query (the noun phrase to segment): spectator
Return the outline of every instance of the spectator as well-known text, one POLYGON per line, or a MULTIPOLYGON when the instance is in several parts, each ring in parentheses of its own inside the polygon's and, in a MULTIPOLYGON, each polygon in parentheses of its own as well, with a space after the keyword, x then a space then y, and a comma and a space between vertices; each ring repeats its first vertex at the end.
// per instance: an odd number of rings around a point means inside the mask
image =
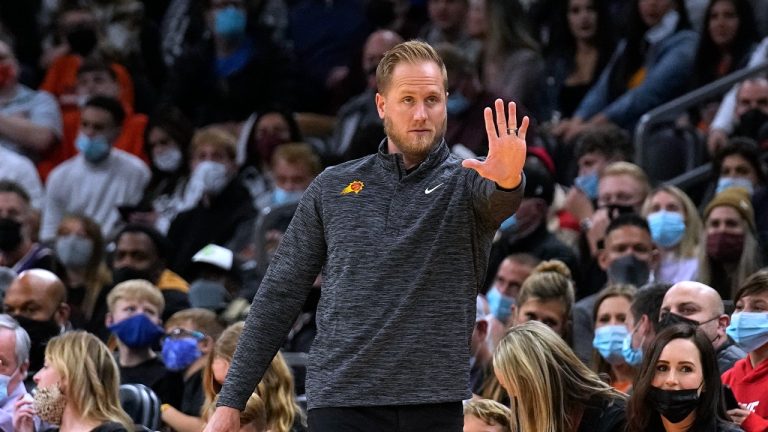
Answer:
POLYGON ((570 118, 588 91, 596 81, 607 64, 614 49, 615 43, 611 30, 610 21, 606 0, 568 0, 559 7, 559 24, 553 25, 550 46, 550 52, 546 57, 546 79, 541 112, 543 120, 551 120, 556 122, 561 118, 570 118))
POLYGON ((65 331, 69 326, 69 316, 70 310, 66 300, 66 290, 64 285, 58 277, 49 271, 40 269, 32 269, 20 273, 7 289, 3 299, 3 311, 13 317, 28 334, 31 342, 29 353, 29 377, 43 367, 45 347, 50 339, 65 331))
POLYGON ((758 141, 761 149, 765 149, 766 143, 768 140, 768 131, 765 130, 768 123, 768 79, 764 78, 754 78, 756 79, 747 80, 740 85, 736 100, 736 107, 734 111, 736 118, 735 126, 733 134, 735 136, 747 137, 758 141))
POLYGON ((3 179, 0 183, 0 266, 10 268, 17 273, 34 268, 46 269, 57 273, 62 272, 62 267, 51 249, 33 240, 35 237, 32 231, 34 226, 35 218, 30 205, 30 198, 26 191, 17 184, 3 179))
POLYGON ((712 345, 704 333, 688 325, 674 325, 661 331, 651 345, 640 369, 627 410, 627 432, 665 431, 669 432, 683 430, 733 432, 740 430, 730 423, 726 414, 721 392, 721 385, 712 345))
POLYGON ((483 43, 483 49, 478 62, 481 72, 480 76, 483 86, 490 94, 505 100, 513 100, 537 114, 540 84, 544 70, 544 62, 537 43, 529 33, 522 8, 517 1, 495 0, 486 0, 487 35, 483 43))
POLYGON ((489 332, 489 315, 487 305, 483 298, 478 295, 476 305, 476 317, 470 345, 470 388, 473 394, 479 394, 486 378, 492 374, 491 362, 492 354, 488 344, 489 332))
POLYGON ((34 165, 30 159, 5 147, 0 144, 0 181, 17 183, 29 196, 30 205, 35 209, 40 210, 44 203, 44 190, 39 176, 34 165))
POLYGON ((635 293, 630 309, 634 326, 630 334, 624 342, 622 349, 622 354, 626 362, 634 368, 639 368, 643 358, 656 334, 657 327, 659 327, 659 314, 664 297, 671 284, 655 283, 645 285, 635 293))
POLYGON ((721 374, 732 368, 735 362, 747 354, 738 347, 734 345, 732 340, 726 335, 726 329, 730 321, 729 317, 724 311, 723 301, 714 289, 698 282, 684 281, 673 285, 665 294, 660 311, 660 329, 676 323, 683 322, 701 329, 711 342, 716 353, 718 368, 721 374))
POLYGON ((253 206, 251 196, 237 175, 237 167, 235 161, 235 140, 233 136, 217 127, 210 127, 198 131, 193 137, 190 149, 190 169, 192 173, 185 199, 191 208, 178 214, 172 222, 168 232, 168 238, 174 246, 174 254, 169 263, 171 268, 185 278, 190 278, 191 257, 210 242, 229 248, 236 254, 245 248, 246 244, 252 237, 252 231, 257 213, 253 206))
POLYGON ((625 396, 610 387, 580 361, 562 339, 552 329, 541 323, 531 322, 511 328, 501 342, 494 354, 494 371, 514 402, 514 407, 521 430, 540 431, 623 431, 625 424, 625 396))
POLYGON ((764 370, 767 364, 768 342, 765 321, 766 311, 765 307, 768 302, 768 272, 761 270, 751 275, 743 284, 735 296, 735 309, 726 332, 748 355, 735 363, 731 369, 722 374, 722 383, 730 387, 740 407, 729 410, 728 415, 747 432, 765 430, 768 426, 768 407, 765 403, 765 395, 766 383, 764 370))
POLYGON ((634 367, 626 362, 622 353, 622 348, 624 341, 629 335, 629 331, 634 325, 630 311, 630 307, 636 288, 631 285, 614 284, 608 286, 600 292, 595 303, 593 319, 595 331, 593 342, 594 350, 592 368, 597 374, 606 374, 609 378, 609 384, 618 391, 626 394, 630 393, 635 373, 634 367))
POLYGON ((738 288, 748 276, 761 267, 762 253, 756 239, 754 212, 747 193, 743 188, 729 188, 718 194, 707 206, 704 212, 704 238, 706 247, 700 249, 698 281, 715 288, 722 298, 731 299, 738 288))
POLYGON ((18 78, 20 71, 20 67, 12 48, 7 42, 0 40, 0 96, 3 100, 3 104, 0 108, 0 145, 35 160, 41 157, 55 145, 62 138, 62 125, 61 114, 54 98, 49 94, 43 91, 35 91, 19 83, 18 78))
POLYGON ((162 294, 165 306, 162 318, 167 319, 175 313, 190 307, 189 298, 189 284, 177 274, 167 268, 167 263, 170 259, 171 245, 165 237, 152 228, 140 225, 128 225, 115 237, 115 252, 113 260, 113 278, 115 284, 132 279, 142 279, 150 282, 159 289, 162 294))
POLYGON ((694 280, 698 272, 698 251, 702 228, 702 223, 696 207, 688 196, 676 186, 665 185, 657 188, 651 193, 643 208, 643 213, 647 219, 651 233, 652 240, 660 251, 661 255, 660 263, 654 275, 654 281, 672 283, 688 280, 694 280))
POLYGON ((575 301, 575 291, 570 272, 565 264, 556 260, 542 262, 536 266, 530 275, 523 283, 517 299, 517 305, 513 311, 514 323, 519 324, 531 321, 540 321, 549 327, 566 341, 571 341, 571 310, 575 301))
POLYGON ((362 57, 362 67, 366 77, 366 87, 360 95, 355 96, 341 106, 336 117, 337 121, 331 140, 331 145, 333 156, 343 161, 355 159, 376 152, 376 145, 384 138, 383 123, 375 106, 376 80, 376 67, 386 51, 403 42, 403 38, 395 32, 388 30, 377 30, 369 35, 363 48, 362 57))
POLYGON ((32 421, 35 414, 47 423, 59 426, 58 430, 62 432, 71 432, 85 430, 96 432, 127 432, 135 429, 133 422, 121 407, 119 397, 119 373, 113 357, 108 348, 96 337, 86 332, 78 331, 62 335, 51 340, 45 350, 46 367, 33 376, 37 387, 33 401, 25 398, 19 403, 13 429, 20 432, 32 432, 36 430, 32 421))
POLYGON ((503 336, 509 326, 513 324, 513 309, 517 302, 521 287, 524 282, 540 262, 539 258, 523 253, 508 255, 498 267, 491 286, 485 295, 490 309, 490 315, 487 319, 490 346, 494 347, 503 336))
MULTIPOLYGON (((0 365, 0 371, 4 384, 4 394, 0 399, 0 430, 13 430, 13 418, 16 403, 20 399, 29 397, 24 382, 29 366, 29 356, 31 344, 29 335, 13 318, 5 314, 0 314, 0 357, 3 361, 0 365)), ((35 429, 39 430, 41 425, 38 417, 34 417, 35 429)))
POLYGON ((469 2, 465 0, 427 0, 427 8, 429 21, 420 32, 419 38, 434 46, 440 43, 449 43, 456 46, 469 58, 474 62, 478 58, 482 45, 479 41, 470 37, 465 30, 465 22, 469 9, 469 2))
POLYGON ((125 114, 119 102, 113 98, 97 96, 90 99, 82 110, 80 131, 76 143, 79 154, 63 163, 53 170, 47 182, 47 195, 40 236, 44 240, 52 240, 63 215, 70 213, 77 213, 90 217, 101 226, 102 234, 107 238, 111 238, 119 224, 118 205, 135 205, 141 199, 141 193, 149 180, 150 174, 145 164, 134 156, 113 147, 120 132, 125 114))
POLYGON ((198 417, 203 407, 205 397, 203 387, 203 370, 216 341, 223 331, 222 326, 213 312, 202 309, 188 309, 174 314, 166 321, 165 326, 166 333, 163 340, 162 356, 166 367, 170 370, 183 372, 184 382, 180 410, 168 405, 162 408, 162 418, 163 422, 176 430, 182 429, 187 416, 198 417))
POLYGON ((85 216, 76 216, 72 215, 63 217, 56 232, 55 247, 56 254, 61 261, 66 271, 67 281, 67 302, 70 308, 70 315, 73 326, 78 329, 93 328, 94 313, 97 308, 97 301, 102 296, 102 292, 112 284, 112 276, 105 262, 105 246, 100 227, 91 219, 85 216))
POLYGON ((321 171, 321 165, 319 157, 313 150, 311 146, 305 143, 287 143, 277 147, 272 155, 269 173, 273 184, 271 188, 255 198, 256 207, 263 211, 265 209, 286 204, 294 204, 298 202, 311 182, 321 171))
POLYGON ((240 175, 254 197, 266 190, 267 185, 264 176, 275 150, 279 145, 290 142, 303 142, 303 137, 293 112, 280 109, 270 109, 257 113, 253 113, 243 125, 238 137, 236 161, 241 170, 240 175))
POLYGON ((161 357, 152 348, 160 339, 164 332, 160 320, 164 306, 164 301, 157 287, 145 280, 130 280, 121 283, 114 287, 107 297, 108 313, 106 317, 106 325, 116 338, 118 350, 116 358, 122 384, 142 384, 152 389, 163 404, 167 403, 180 409, 183 387, 183 379, 181 373, 168 370, 161 357))
POLYGON ((230 250, 214 244, 209 244, 195 254, 192 258, 194 279, 190 285, 190 291, 189 296, 192 307, 208 309, 218 314, 222 312, 227 308, 235 294, 239 293, 243 275, 239 274, 239 269, 235 262, 234 255, 230 250))
POLYGON ((481 399, 479 400, 470 400, 464 407, 464 432, 510 432, 513 430, 511 425, 512 413, 509 408, 497 402, 487 399, 481 399))
POLYGON ((612 123, 631 131, 642 114, 683 93, 688 85, 688 72, 693 67, 697 35, 690 29, 687 13, 682 0, 649 3, 637 0, 632 2, 627 33, 624 39, 620 41, 612 58, 595 85, 591 88, 576 110, 572 118, 562 122, 554 132, 568 143, 588 125, 612 123))

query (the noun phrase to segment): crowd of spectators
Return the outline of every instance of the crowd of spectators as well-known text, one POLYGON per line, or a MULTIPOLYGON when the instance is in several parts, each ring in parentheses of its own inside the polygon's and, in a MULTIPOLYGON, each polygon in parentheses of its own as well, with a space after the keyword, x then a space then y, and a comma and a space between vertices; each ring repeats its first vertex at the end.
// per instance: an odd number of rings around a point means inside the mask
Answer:
MULTIPOLYGON (((516 214, 499 225, 482 290, 478 293, 469 385, 476 398, 465 404, 465 430, 529 431, 768 430, 768 402, 762 370, 768 365, 768 234, 768 77, 758 74, 680 113, 647 143, 652 165, 668 166, 681 145, 695 146, 711 166, 702 187, 668 179, 635 160, 634 130, 644 113, 734 72, 768 61, 768 7, 760 0, 51 0, 0 4, 0 289, 3 295, 0 336, 0 430, 40 430, 58 424, 64 432, 86 426, 103 432, 131 429, 132 422, 154 430, 201 431, 211 414, 252 298, 304 192, 324 168, 375 153, 386 133, 376 105, 376 67, 387 50, 414 37, 434 45, 448 70, 446 140, 452 152, 465 159, 489 152, 482 110, 497 98, 517 102, 519 116, 530 116, 524 197, 516 214), (153 423, 132 415, 117 385, 145 385, 161 413, 153 423), (681 129, 694 139, 680 143, 681 129)), ((305 431, 304 376, 324 280, 320 274, 284 345, 241 414, 242 431, 305 431)))

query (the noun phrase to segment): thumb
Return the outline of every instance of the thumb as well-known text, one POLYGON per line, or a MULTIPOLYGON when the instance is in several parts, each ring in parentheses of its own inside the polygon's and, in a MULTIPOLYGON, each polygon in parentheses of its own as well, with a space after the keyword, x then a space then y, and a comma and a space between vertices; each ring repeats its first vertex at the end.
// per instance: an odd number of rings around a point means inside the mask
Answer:
POLYGON ((476 159, 466 159, 462 161, 462 165, 464 168, 468 168, 472 169, 477 170, 482 166, 482 162, 476 159))

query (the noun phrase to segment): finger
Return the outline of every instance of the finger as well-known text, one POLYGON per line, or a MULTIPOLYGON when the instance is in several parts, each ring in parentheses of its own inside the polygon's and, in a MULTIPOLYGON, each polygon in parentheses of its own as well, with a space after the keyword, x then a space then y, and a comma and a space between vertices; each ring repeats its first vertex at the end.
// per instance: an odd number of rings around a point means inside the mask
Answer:
POLYGON ((491 108, 486 107, 483 112, 486 130, 486 132, 489 138, 489 142, 494 137, 498 137, 499 135, 496 130, 493 120, 493 113, 491 108))
POLYGON ((476 159, 466 159, 462 161, 462 166, 465 168, 473 169, 477 171, 482 165, 482 162, 476 159))
POLYGON ((507 121, 505 117, 505 112, 503 102, 501 99, 496 99, 495 104, 495 109, 496 119, 498 130, 500 136, 507 134, 507 121))
POLYGON ((527 132, 529 125, 530 121, 528 116, 525 116, 522 121, 522 123, 518 131, 518 135, 522 140, 526 140, 527 132))
POLYGON ((508 128, 514 131, 517 127, 516 109, 516 105, 515 102, 509 102, 508 107, 508 128))

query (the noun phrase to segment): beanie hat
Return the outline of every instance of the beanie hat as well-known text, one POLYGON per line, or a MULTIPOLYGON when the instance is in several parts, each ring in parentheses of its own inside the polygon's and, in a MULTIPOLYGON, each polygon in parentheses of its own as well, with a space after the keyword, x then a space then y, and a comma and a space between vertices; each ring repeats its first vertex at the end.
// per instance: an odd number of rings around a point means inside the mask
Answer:
POLYGON ((755 222, 754 211, 748 193, 745 189, 737 187, 731 187, 717 194, 708 204, 704 212, 704 219, 706 220, 713 209, 722 206, 728 206, 734 209, 740 214, 743 219, 747 221, 751 230, 755 232, 755 222))

